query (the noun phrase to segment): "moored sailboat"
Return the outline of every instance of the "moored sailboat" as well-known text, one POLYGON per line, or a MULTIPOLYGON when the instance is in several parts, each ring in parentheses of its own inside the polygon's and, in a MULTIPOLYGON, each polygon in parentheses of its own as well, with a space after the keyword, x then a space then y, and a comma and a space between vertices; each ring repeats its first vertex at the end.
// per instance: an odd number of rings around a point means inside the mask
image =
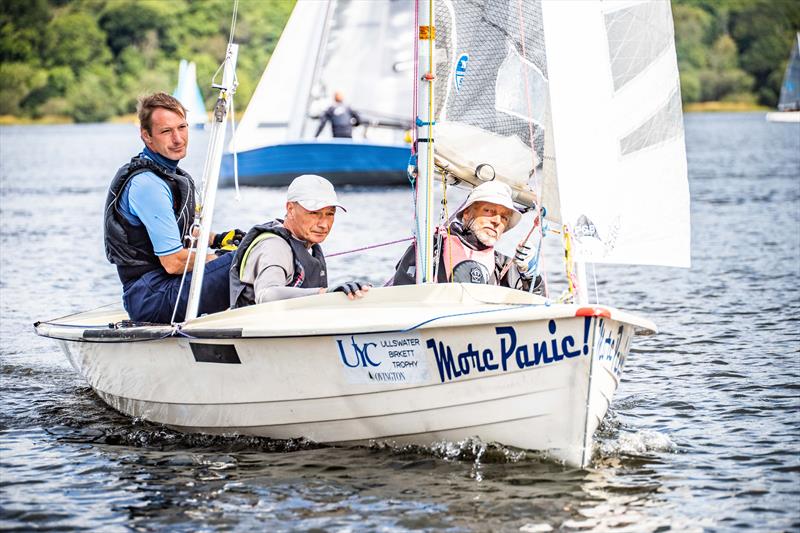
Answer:
POLYGON ((172 95, 183 104, 187 111, 187 121, 191 126, 202 128, 206 126, 209 122, 208 116, 199 86, 197 82, 196 69, 195 63, 181 59, 179 66, 179 73, 177 86, 172 95))
POLYGON ((782 84, 778 104, 778 111, 767 113, 766 119, 771 122, 800 122, 800 33, 797 33, 792 46, 789 62, 787 65, 782 84))
MULTIPOLYGON (((610 306, 588 302, 584 261, 688 265, 688 188, 672 23, 668 4, 585 1, 576 13, 571 4, 530 0, 489 1, 482 5, 419 0, 416 72, 420 83, 415 133, 418 285, 376 288, 355 303, 336 293, 269 303, 197 317, 195 301, 202 282, 203 260, 197 261, 186 322, 160 325, 130 324, 118 305, 36 324, 37 333, 58 340, 71 363, 109 405, 124 413, 185 431, 268 436, 273 438, 306 437, 325 443, 383 442, 422 445, 477 436, 483 441, 545 452, 572 465, 587 466, 592 458, 592 437, 610 406, 635 334, 655 333, 653 322, 610 306), (488 179, 511 180, 517 202, 559 228, 565 243, 570 293, 553 299, 502 287, 465 283, 436 284, 430 234, 434 231, 433 184, 437 175, 449 184, 468 185, 488 179), (595 92, 581 95, 577 77, 594 79, 595 92), (583 51, 573 45, 577 38, 594 45, 583 51), (480 150, 481 146, 506 146, 504 150, 480 150)), ((202 207, 198 257, 202 258, 211 222, 222 141, 213 132, 202 207)), ((529 234, 535 251, 546 232, 529 234)), ((215 114, 217 133, 225 115, 215 114)), ((229 97, 220 95, 221 112, 229 97)))

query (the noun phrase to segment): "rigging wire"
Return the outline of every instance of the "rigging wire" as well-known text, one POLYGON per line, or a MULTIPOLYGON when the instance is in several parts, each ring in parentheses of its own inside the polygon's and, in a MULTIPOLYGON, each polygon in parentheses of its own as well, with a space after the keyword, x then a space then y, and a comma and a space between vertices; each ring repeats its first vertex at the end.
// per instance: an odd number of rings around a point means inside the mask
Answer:
MULTIPOLYGON (((236 128, 234 101, 234 97, 232 93, 230 101, 230 106, 231 110, 230 114, 231 128, 231 149, 233 164, 233 168, 235 191, 235 196, 234 198, 236 202, 240 202, 241 198, 239 185, 238 166, 238 155, 235 144, 236 128)), ((238 86, 238 79, 234 70, 234 86, 238 86)))
POLYGON ((326 258, 330 258, 342 255, 359 252, 395 244, 412 240, 414 240, 413 236, 404 238, 386 242, 369 245, 362 247, 354 249, 330 254, 326 254, 326 258))
POLYGON ((521 74, 525 84, 526 105, 528 117, 527 124, 529 136, 529 144, 531 156, 531 173, 529 177, 533 176, 536 189, 534 193, 537 201, 535 208, 535 216, 532 228, 518 246, 525 246, 538 226, 538 241, 536 260, 536 270, 534 270, 534 281, 532 281, 531 288, 535 283, 535 277, 541 269, 545 297, 549 295, 546 271, 544 267, 544 258, 541 254, 542 242, 545 235, 544 228, 544 220, 545 212, 542 205, 542 180, 536 179, 537 156, 534 144, 533 113, 533 106, 529 84, 529 77, 525 66, 528 59, 526 48, 525 18, 523 11, 523 1, 517 0, 518 16, 521 48, 524 61, 520 61, 521 74))
MULTIPOLYGON (((206 188, 209 184, 202 179, 210 170, 211 158, 206 157, 202 174, 200 180, 200 200, 196 205, 194 222, 190 228, 189 235, 184 238, 189 238, 188 254, 181 277, 176 300, 170 320, 170 324, 177 328, 175 320, 180 302, 180 298, 184 288, 188 273, 189 261, 194 262, 198 250, 196 232, 200 232, 199 218, 202 214, 208 192, 206 188)), ((233 42, 238 14, 238 8, 239 0, 234 0, 229 37, 225 57, 211 79, 212 87, 216 87, 214 81, 220 72, 231 58, 229 53, 233 42)), ((209 146, 213 146, 221 134, 224 138, 224 129, 213 128, 209 146)), ((230 100, 231 110, 233 110, 233 95, 238 84, 236 74, 234 69, 232 84, 230 88, 230 100)), ((228 94, 223 91, 227 88, 223 87, 215 107, 215 114, 218 110, 222 98, 227 98, 228 94)), ((238 199, 238 179, 237 181, 237 201, 238 199)), ((199 187, 195 187, 196 192, 199 187)), ((202 291, 202 287, 198 288, 202 291)))

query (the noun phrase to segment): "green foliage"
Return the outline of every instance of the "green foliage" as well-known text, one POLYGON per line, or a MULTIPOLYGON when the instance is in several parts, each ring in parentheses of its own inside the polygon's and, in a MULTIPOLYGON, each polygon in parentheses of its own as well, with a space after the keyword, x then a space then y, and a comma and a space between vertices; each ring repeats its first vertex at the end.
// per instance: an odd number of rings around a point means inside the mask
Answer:
MULTIPOLYGON (((225 55, 231 22, 232 0, 0 0, 0 75, 4 82, 0 92, 0 114, 37 117, 46 114, 65 114, 80 122, 103 120, 118 114, 134 112, 138 96, 158 90, 172 92, 177 83, 178 65, 181 57, 195 62, 202 93, 209 108, 218 96, 210 82, 225 55)), ((240 111, 246 106, 294 5, 294 0, 240 0, 236 36, 240 49, 237 71, 240 84, 236 99, 240 111)))
POLYGON ((69 114, 78 122, 97 122, 106 120, 122 111, 118 108, 116 78, 111 68, 94 68, 83 73, 78 83, 73 84, 67 91, 66 98, 69 114))
POLYGON ((0 78, 2 82, 0 86, 0 114, 19 115, 23 113, 21 105, 26 96, 32 91, 40 88, 47 83, 47 73, 31 64, 19 62, 11 63, 2 62, 0 66, 0 78))
POLYGON ((772 107, 776 105, 785 66, 795 34, 800 28, 800 3, 796 0, 673 0, 673 16, 675 23, 676 46, 680 68, 684 102, 716 100, 753 101, 772 107))
POLYGON ((110 61, 111 56, 106 45, 106 35, 99 27, 96 20, 91 14, 83 12, 76 12, 58 16, 51 20, 45 31, 42 62, 48 67, 61 66, 69 66, 77 76, 82 70, 92 65, 104 65, 110 61))
POLYGON ((0 5, 0 63, 22 61, 31 64, 38 64, 42 39, 41 28, 47 24, 50 18, 50 12, 46 0, 1 0, 0 5))
MULTIPOLYGON (((231 21, 232 0, 0 0, 0 114, 34 116, 52 113, 66 114, 78 121, 103 120, 117 114, 134 112, 137 96, 157 90, 172 92, 177 82, 178 64, 181 57, 195 62, 201 91, 209 108, 217 95, 210 82, 225 54, 231 21)), ((800 27, 800 0, 671 0, 684 103, 708 100, 758 101, 773 106, 777 99, 792 40, 800 27)), ((294 5, 294 0, 240 0, 235 42, 239 43, 237 109, 242 111, 252 95, 294 5)))
POLYGON ((170 30, 178 21, 177 15, 185 8, 183 3, 173 0, 166 2, 159 0, 116 0, 108 4, 101 13, 98 21, 100 26, 108 35, 107 44, 114 56, 118 56, 123 50, 129 47, 141 47, 149 38, 156 47, 161 48, 168 54, 175 51, 175 44, 170 37, 170 30))

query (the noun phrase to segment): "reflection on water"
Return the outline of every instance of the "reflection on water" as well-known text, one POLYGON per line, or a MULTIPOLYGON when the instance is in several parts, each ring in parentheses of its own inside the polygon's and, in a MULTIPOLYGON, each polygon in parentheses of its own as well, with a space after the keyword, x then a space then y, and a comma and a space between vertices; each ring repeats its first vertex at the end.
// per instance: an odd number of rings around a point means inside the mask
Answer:
MULTIPOLYGON (((140 148, 133 126, 110 125, 0 128, 0 389, 0 529, 175 530, 179 531, 252 530, 605 531, 800 530, 800 294, 796 282, 800 251, 800 129, 795 125, 765 123, 761 114, 739 115, 687 115, 686 120, 692 202, 693 248, 692 269, 596 266, 599 299, 642 313, 659 323, 659 335, 636 339, 618 395, 596 437, 594 463, 589 470, 568 469, 537 455, 471 441, 420 447, 327 447, 304 441, 186 435, 117 414, 102 403, 70 367, 54 342, 34 336, 30 323, 119 300, 120 285, 102 250, 101 210, 112 171, 140 148)), ((349 212, 338 217, 325 249, 330 253, 409 236, 413 216, 409 188, 344 190, 340 195, 349 212)), ((283 213, 282 190, 246 189, 237 203, 233 189, 219 191, 216 228, 245 227, 283 213)), ((359 276, 382 285, 405 246, 400 244, 330 259, 333 280, 359 276)), ((199 175, 206 134, 194 132, 187 169, 199 175)), ((556 257, 547 265, 554 275, 560 268, 556 257)))

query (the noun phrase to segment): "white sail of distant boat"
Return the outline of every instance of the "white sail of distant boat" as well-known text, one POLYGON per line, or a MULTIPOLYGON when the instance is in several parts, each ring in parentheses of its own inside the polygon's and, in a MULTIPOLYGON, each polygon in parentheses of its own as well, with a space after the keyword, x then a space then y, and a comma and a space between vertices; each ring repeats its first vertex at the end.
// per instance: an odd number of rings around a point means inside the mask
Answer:
POLYGON ((192 126, 205 126, 209 122, 207 113, 200 89, 197 82, 196 70, 196 66, 194 62, 189 62, 182 58, 179 65, 178 85, 172 95, 179 100, 187 110, 187 121, 192 126))
POLYGON ((771 112, 767 114, 767 120, 774 122, 800 122, 800 32, 798 32, 793 42, 789 62, 787 65, 782 84, 777 108, 778 112, 771 112))
MULTIPOLYGON (((229 147, 229 151, 237 153, 239 183, 254 185, 284 185, 297 175, 311 173, 323 175, 336 184, 361 184, 372 185, 407 183, 408 144, 404 140, 406 132, 410 127, 412 79, 410 70, 413 40, 409 30, 414 9, 411 2, 340 0, 322 0, 297 2, 250 101, 229 147), (360 115, 362 125, 355 129, 352 139, 334 138, 325 130, 317 140, 315 135, 321 115, 331 103, 335 92, 343 93, 346 102, 360 115)), ((232 154, 226 154, 222 168, 223 180, 232 184, 234 167, 232 154)))
MULTIPOLYGON (((325 443, 363 444, 373 442, 426 445, 470 438, 546 453, 552 458, 580 468, 592 463, 593 437, 612 401, 635 335, 655 333, 652 321, 588 299, 585 261, 689 266, 689 197, 674 35, 668 2, 497 0, 478 2, 417 0, 415 77, 419 82, 415 138, 418 275, 417 285, 375 288, 356 302, 334 293, 268 303, 197 317, 190 310, 180 324, 130 324, 119 304, 36 324, 36 333, 59 340, 68 359, 104 401, 125 414, 184 431, 283 438, 302 437, 325 443), (449 184, 470 186, 492 178, 511 182, 518 203, 544 215, 538 197, 552 226, 529 234, 534 250, 546 235, 559 234, 565 244, 557 255, 564 260, 570 291, 547 297, 499 286, 464 283, 433 283, 433 255, 426 236, 434 233, 433 183, 437 176, 449 184)), ((213 208, 213 194, 203 205, 201 242, 205 242, 213 208)), ((221 141, 209 153, 207 168, 219 168, 221 141)), ((194 267, 195 276, 204 269, 202 247, 194 267)))

